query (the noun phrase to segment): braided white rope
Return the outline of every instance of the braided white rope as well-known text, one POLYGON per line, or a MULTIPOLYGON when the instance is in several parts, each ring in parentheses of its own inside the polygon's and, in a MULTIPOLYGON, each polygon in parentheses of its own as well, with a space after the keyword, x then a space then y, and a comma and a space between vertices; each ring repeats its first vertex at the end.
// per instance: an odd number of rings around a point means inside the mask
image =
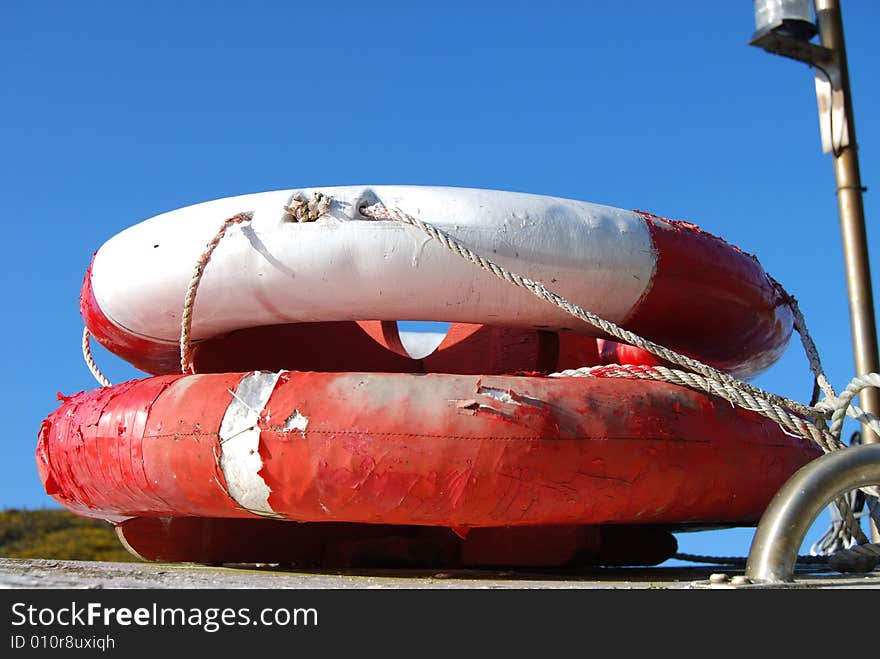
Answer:
MULTIPOLYGON (((380 203, 358 209, 364 216, 380 219, 391 219, 414 226, 439 242, 452 252, 500 278, 526 290, 621 341, 643 349, 668 362, 688 369, 690 375, 702 375, 703 379, 691 379, 692 384, 703 385, 728 392, 728 398, 743 400, 745 405, 783 423, 784 427, 792 429, 800 435, 817 442, 826 451, 841 448, 821 425, 803 424, 796 421, 783 410, 814 419, 816 424, 827 414, 826 410, 804 405, 797 401, 776 395, 744 382, 697 360, 668 349, 600 317, 572 303, 561 296, 546 289, 543 284, 512 272, 477 254, 440 229, 411 216, 397 209, 389 209, 380 203)), ((580 369, 573 369, 550 376, 569 376, 586 373, 580 369)))
POLYGON ((105 376, 97 365, 93 358, 91 351, 90 340, 91 335, 87 327, 83 329, 81 348, 84 360, 92 375, 102 388, 111 386, 111 382, 105 376))
MULTIPOLYGON (((225 235, 229 227, 235 224, 252 221, 253 212, 243 212, 224 220, 219 230, 207 245, 196 264, 185 296, 181 324, 180 340, 181 373, 193 372, 191 340, 191 330, 193 311, 197 292, 206 267, 218 245, 225 235)), ((331 205, 331 198, 317 191, 310 199, 306 199, 299 193, 293 195, 284 208, 288 216, 296 222, 313 222, 328 212, 331 205)))
POLYGON ((751 392, 691 372, 659 366, 622 365, 614 364, 602 366, 584 367, 577 369, 570 369, 550 374, 549 377, 607 377, 661 381, 705 392, 722 398, 740 407, 757 413, 770 419, 779 425, 786 434, 810 439, 820 446, 826 453, 844 447, 828 431, 808 422, 802 417, 791 413, 784 407, 767 401, 755 396, 751 392))
MULTIPOLYGON (((193 310, 198 289, 206 267, 218 245, 225 235, 230 226, 252 220, 253 212, 244 212, 225 219, 217 233, 208 243, 196 263, 186 291, 181 319, 181 328, 179 340, 181 373, 192 372, 192 347, 191 334, 193 310)), ((296 222, 312 222, 328 212, 331 204, 330 198, 320 192, 313 195, 310 199, 306 199, 300 194, 293 195, 284 208, 288 216, 296 222)), ((110 386, 110 382, 100 371, 91 354, 88 329, 84 328, 82 349, 85 362, 98 383, 105 387, 110 386)))
MULTIPOLYGON (((537 297, 545 300, 621 341, 643 349, 666 361, 686 368, 694 373, 683 374, 691 379, 686 383, 680 371, 667 373, 675 383, 699 388, 705 386, 710 394, 724 391, 732 402, 742 400, 744 407, 766 415, 799 435, 815 441, 826 451, 846 448, 839 438, 843 416, 850 416, 867 424, 880 433, 880 420, 852 405, 853 397, 866 386, 880 386, 880 373, 857 377, 840 397, 836 397, 821 365, 818 353, 795 299, 786 293, 778 283, 773 281, 792 308, 795 327, 800 336, 818 384, 826 395, 826 400, 815 406, 807 406, 797 401, 768 392, 727 374, 697 360, 668 349, 600 317, 570 302, 561 296, 548 290, 542 283, 514 273, 479 255, 442 230, 405 213, 399 209, 389 209, 380 203, 358 209, 362 215, 376 219, 389 219, 413 225, 454 253, 502 279, 531 292, 537 297), (815 421, 812 425, 794 419, 786 410, 815 421), (824 428, 824 419, 829 416, 840 420, 830 429, 824 428), (705 380, 693 377, 701 374, 705 380), (775 407, 782 408, 781 414, 775 407)), ((549 376, 571 376, 584 373, 584 369, 572 369, 549 376)), ((649 371, 654 369, 662 380, 663 372, 656 369, 663 367, 645 367, 647 376, 652 377, 649 371)))
POLYGON ((814 374, 817 386, 827 398, 834 398, 836 394, 825 374, 817 348, 807 328, 805 319, 800 309, 796 298, 788 293, 780 283, 768 275, 781 298, 786 300, 793 315, 793 325, 799 336, 808 360, 810 369, 814 374))
POLYGON ((864 389, 870 387, 880 387, 880 373, 870 373, 854 377, 839 396, 828 398, 817 405, 820 409, 831 411, 831 420, 830 431, 839 435, 842 429, 843 421, 847 415, 864 422, 877 432, 878 426, 877 417, 860 409, 853 404, 855 397, 864 389))
POLYGON ((224 236, 229 227, 235 224, 251 221, 253 213, 247 212, 235 215, 224 220, 219 230, 207 245, 195 265, 191 279, 186 292, 181 320, 181 328, 179 340, 181 373, 193 372, 192 363, 191 330, 193 312, 197 291, 206 267, 214 251, 224 236))

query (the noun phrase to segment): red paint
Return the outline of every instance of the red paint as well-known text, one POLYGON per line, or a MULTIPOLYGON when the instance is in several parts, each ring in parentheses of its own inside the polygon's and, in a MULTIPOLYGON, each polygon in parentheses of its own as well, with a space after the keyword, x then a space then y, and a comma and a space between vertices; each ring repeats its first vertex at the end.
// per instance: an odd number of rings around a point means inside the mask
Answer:
MULTIPOLYGON (((601 378, 580 379, 490 376, 300 373, 284 373, 263 412, 259 447, 271 508, 292 520, 443 526, 460 528, 529 525, 584 525, 608 523, 743 524, 755 523, 774 493, 797 469, 821 454, 815 447, 784 434, 774 423, 719 399, 665 383, 601 378), (309 419, 305 433, 281 428, 294 409, 309 419), (456 402, 474 400, 477 408, 463 414, 456 402)), ((73 396, 45 421, 37 450, 39 471, 47 490, 60 504, 86 516, 111 519, 130 517, 254 517, 231 500, 218 465, 218 427, 242 374, 156 377, 73 396)))
POLYGON ((775 286, 754 257, 689 223, 668 220, 640 212, 645 219, 657 252, 657 265, 651 288, 623 325, 628 329, 657 343, 737 375, 746 376, 765 369, 779 358, 787 345, 793 326, 793 317, 787 300, 775 286))
POLYGON ((143 464, 144 456, 142 443, 132 441, 132 437, 143 437, 144 427, 156 400, 175 378, 166 376, 123 383, 110 388, 102 388, 67 397, 58 411, 42 423, 37 449, 37 468, 48 492, 60 503, 78 514, 113 519, 121 517, 110 512, 106 515, 96 515, 91 501, 105 488, 112 489, 118 504, 126 508, 151 510, 162 502, 152 496, 154 485, 146 475, 143 464), (100 436, 100 442, 93 441, 100 436))

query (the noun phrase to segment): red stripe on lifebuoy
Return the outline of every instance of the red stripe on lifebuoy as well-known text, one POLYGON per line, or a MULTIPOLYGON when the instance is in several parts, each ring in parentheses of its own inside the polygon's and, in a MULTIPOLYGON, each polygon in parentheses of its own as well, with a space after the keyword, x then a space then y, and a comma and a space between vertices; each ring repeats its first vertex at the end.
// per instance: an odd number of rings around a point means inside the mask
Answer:
POLYGON ((85 275, 80 295, 80 312, 85 324, 93 338, 110 351, 140 370, 156 375, 176 373, 180 372, 180 363, 179 348, 175 345, 137 336, 120 327, 107 317, 98 303, 92 288, 92 268, 94 261, 94 255, 85 275))
POLYGON ((764 369, 777 360, 785 349, 793 327, 792 313, 787 301, 777 289, 755 258, 690 223, 664 219, 640 211, 649 229, 657 255, 657 264, 651 287, 623 325, 628 329, 657 343, 735 374, 751 374, 764 369))

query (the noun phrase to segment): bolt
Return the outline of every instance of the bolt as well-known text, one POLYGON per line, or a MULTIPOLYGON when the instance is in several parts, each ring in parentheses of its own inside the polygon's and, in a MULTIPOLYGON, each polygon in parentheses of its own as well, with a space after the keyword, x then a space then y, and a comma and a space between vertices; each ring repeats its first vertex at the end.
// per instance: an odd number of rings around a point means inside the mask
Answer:
POLYGON ((724 573, 714 573, 709 576, 709 582, 712 584, 722 584, 727 583, 730 579, 728 575, 724 573))
POLYGON ((732 578, 730 583, 735 586, 739 586, 748 585, 752 583, 751 579, 748 578, 743 575, 737 575, 732 578))

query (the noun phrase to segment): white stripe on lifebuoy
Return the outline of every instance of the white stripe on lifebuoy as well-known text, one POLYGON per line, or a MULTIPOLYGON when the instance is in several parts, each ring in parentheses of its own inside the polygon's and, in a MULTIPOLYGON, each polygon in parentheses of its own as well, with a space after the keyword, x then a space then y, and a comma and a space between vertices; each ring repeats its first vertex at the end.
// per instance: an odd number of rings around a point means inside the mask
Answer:
POLYGON ((257 514, 273 516, 274 512, 268 502, 271 490, 259 473, 264 464, 259 449, 261 432, 258 423, 266 405, 277 384, 280 373, 255 372, 242 377, 224 414, 219 431, 220 467, 224 477, 228 494, 244 509, 257 514))
POLYGON ((396 320, 439 320, 554 329, 575 328, 582 332, 592 331, 563 312, 461 260, 413 228, 396 223, 363 219, 356 210, 364 203, 382 202, 386 207, 397 207, 446 231, 477 252, 522 275, 535 279, 577 304, 615 323, 624 321, 650 289, 657 258, 645 219, 637 213, 585 202, 519 193, 457 188, 399 186, 353 186, 320 188, 334 200, 328 215, 313 223, 297 224, 286 219, 283 207, 295 191, 308 195, 319 189, 285 190, 227 198, 178 209, 141 222, 110 239, 95 255, 91 282, 96 301, 109 320, 132 335, 172 344, 178 340, 183 299, 196 261, 225 218, 240 212, 255 211, 251 224, 232 228, 214 253, 199 290, 194 313, 193 338, 213 337, 243 327, 300 322, 373 319, 396 320))

